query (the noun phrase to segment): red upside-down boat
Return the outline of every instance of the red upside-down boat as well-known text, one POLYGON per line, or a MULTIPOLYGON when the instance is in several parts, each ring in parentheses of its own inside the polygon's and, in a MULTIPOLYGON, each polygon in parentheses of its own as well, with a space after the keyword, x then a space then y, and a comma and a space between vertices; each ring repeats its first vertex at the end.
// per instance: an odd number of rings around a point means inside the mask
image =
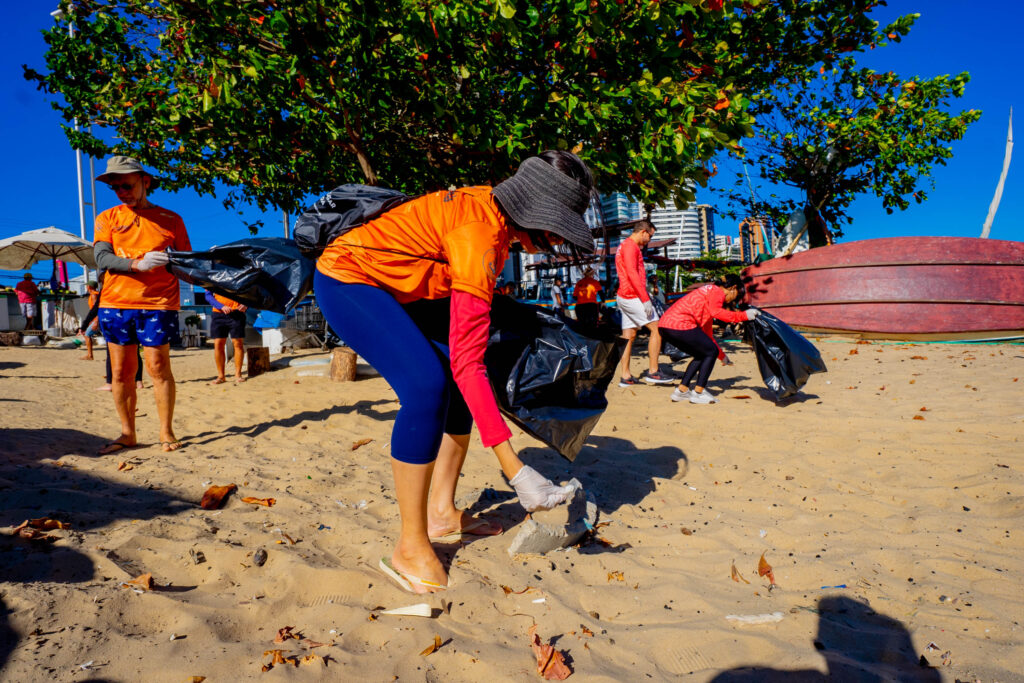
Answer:
POLYGON ((813 249, 766 261, 743 270, 749 303, 770 312, 794 327, 814 333, 841 334, 867 338, 915 341, 963 340, 1004 340, 1024 337, 1024 242, 971 238, 933 237, 898 237, 858 241, 813 249))

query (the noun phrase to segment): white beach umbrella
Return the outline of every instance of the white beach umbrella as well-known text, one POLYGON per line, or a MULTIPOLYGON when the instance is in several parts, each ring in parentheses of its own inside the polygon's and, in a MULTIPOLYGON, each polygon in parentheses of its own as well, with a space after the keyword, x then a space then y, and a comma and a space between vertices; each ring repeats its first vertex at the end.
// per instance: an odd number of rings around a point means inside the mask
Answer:
POLYGON ((51 227, 47 227, 0 240, 0 270, 24 270, 41 261, 58 259, 70 263, 78 263, 92 269, 96 268, 92 244, 71 233, 51 227))

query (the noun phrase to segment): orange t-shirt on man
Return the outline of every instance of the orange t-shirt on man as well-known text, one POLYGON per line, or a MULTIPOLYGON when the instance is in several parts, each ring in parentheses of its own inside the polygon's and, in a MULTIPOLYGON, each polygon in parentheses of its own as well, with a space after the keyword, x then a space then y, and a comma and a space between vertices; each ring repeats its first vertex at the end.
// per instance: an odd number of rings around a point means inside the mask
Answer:
POLYGON ((582 304, 597 303, 597 294, 603 289, 600 283, 595 279, 591 277, 582 277, 576 284, 573 291, 573 295, 577 304, 582 304))
MULTIPOLYGON (((96 219, 95 242, 111 242, 115 256, 134 259, 142 258, 147 252, 164 250, 168 248, 184 251, 192 249, 182 218, 173 212, 156 206, 145 209, 133 209, 123 204, 102 212, 96 219)), ((180 306, 179 285, 177 279, 163 267, 146 272, 107 272, 102 296, 104 308, 159 310, 178 310, 180 306)))

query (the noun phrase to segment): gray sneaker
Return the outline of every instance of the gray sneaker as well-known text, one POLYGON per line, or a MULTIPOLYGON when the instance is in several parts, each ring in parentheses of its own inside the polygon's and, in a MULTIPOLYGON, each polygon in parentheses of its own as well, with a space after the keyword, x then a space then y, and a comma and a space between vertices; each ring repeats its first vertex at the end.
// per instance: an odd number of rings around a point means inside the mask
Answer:
POLYGON ((671 396, 671 401, 676 402, 687 401, 691 397, 692 393, 689 389, 682 391, 677 387, 673 392, 671 396))
POLYGON ((712 396, 706 391, 699 393, 691 390, 689 397, 689 402, 695 404, 713 404, 718 402, 716 398, 712 396))

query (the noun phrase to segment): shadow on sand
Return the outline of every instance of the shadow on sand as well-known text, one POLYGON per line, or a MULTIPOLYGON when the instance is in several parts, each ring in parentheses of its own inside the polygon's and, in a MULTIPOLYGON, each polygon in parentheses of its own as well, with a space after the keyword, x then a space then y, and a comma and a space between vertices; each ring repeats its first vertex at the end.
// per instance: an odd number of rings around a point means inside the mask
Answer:
MULTIPOLYGON (((52 582, 74 584, 92 580, 97 573, 93 560, 76 548, 82 545, 82 532, 103 527, 121 519, 147 519, 194 509, 195 504, 156 489, 133 486, 104 479, 68 466, 62 467, 43 461, 69 455, 95 456, 96 451, 106 440, 98 436, 71 429, 0 429, 0 527, 7 528, 0 536, 0 581, 8 583, 52 582), (70 530, 53 532, 64 539, 55 543, 26 540, 8 535, 6 530, 26 520, 45 517, 70 523, 70 530)), ((4 679, 3 668, 22 635, 15 632, 7 619, 12 609, 0 599, 0 679, 4 679)), ((109 456, 104 459, 114 472, 116 460, 109 456)))
POLYGON ((818 632, 812 646, 826 659, 827 673, 814 670, 784 670, 759 667, 742 667, 724 672, 712 679, 713 683, 767 682, 772 683, 823 683, 827 681, 839 681, 857 683, 892 681, 923 683, 939 683, 942 679, 939 673, 916 656, 909 634, 901 622, 875 611, 866 603, 843 596, 828 596, 818 601, 817 610, 819 614, 818 632))

